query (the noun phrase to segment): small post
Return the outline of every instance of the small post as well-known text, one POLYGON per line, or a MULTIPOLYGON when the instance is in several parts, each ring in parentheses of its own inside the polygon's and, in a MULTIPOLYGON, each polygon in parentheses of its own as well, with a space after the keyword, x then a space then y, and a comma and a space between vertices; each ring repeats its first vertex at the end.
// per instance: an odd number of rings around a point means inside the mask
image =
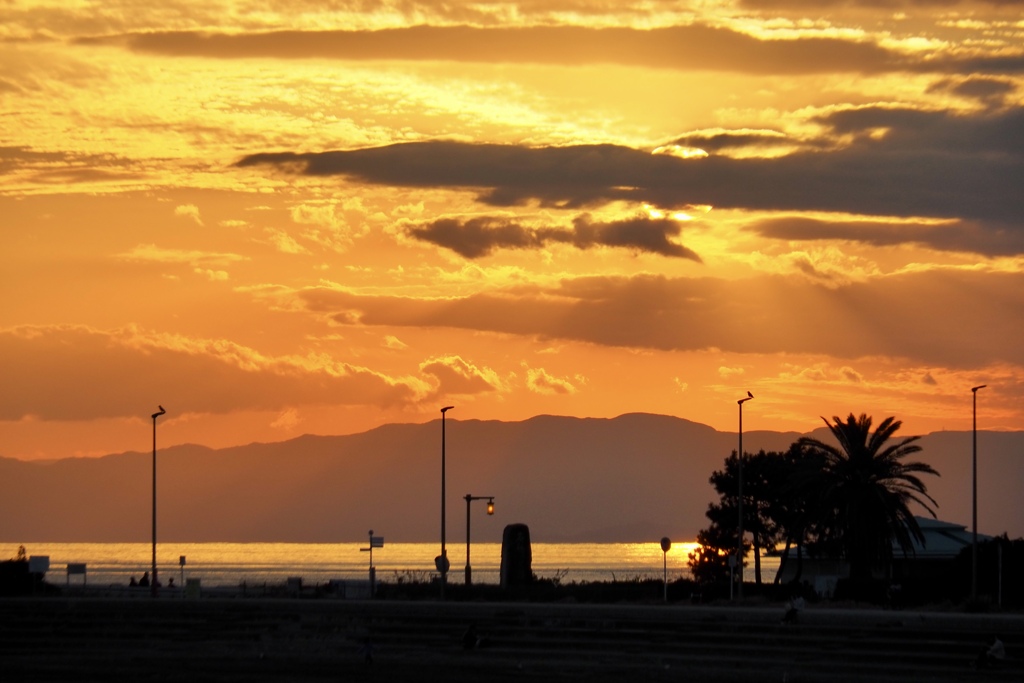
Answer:
POLYGON ((663 573, 664 595, 664 602, 667 602, 667 553, 671 547, 671 540, 667 537, 663 537, 661 540, 661 548, 663 552, 663 573))
POLYGON ((730 601, 734 599, 735 577, 736 557, 736 553, 734 552, 729 554, 727 562, 729 567, 729 587, 730 585, 729 597, 730 601))
POLYGON ((1002 604, 1003 565, 1003 543, 997 539, 997 607, 1001 608, 1002 604))

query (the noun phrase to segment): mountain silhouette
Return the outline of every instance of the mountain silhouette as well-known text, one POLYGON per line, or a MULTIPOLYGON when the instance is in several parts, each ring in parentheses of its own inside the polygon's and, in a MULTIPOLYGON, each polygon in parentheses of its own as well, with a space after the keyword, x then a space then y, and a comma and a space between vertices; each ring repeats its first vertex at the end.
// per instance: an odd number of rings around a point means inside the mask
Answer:
MULTIPOLYGON (((495 517, 487 517, 481 504, 473 510, 473 540, 498 542, 506 523, 528 523, 534 542, 650 542, 666 536, 679 541, 692 540, 707 521, 703 513, 716 497, 708 478, 737 447, 737 435, 671 416, 628 414, 610 419, 540 416, 519 422, 446 420, 447 538, 452 545, 465 541, 465 495, 495 496, 495 517)), ((158 533, 160 541, 364 542, 368 528, 394 542, 427 542, 439 539, 440 509, 441 424, 437 420, 421 424, 388 424, 360 434, 341 436, 303 436, 287 441, 217 449, 188 444, 158 451, 158 533)), ((48 541, 139 542, 151 539, 151 452, 37 462, 0 458, 0 540, 15 542, 48 541)), ((1024 515, 1016 504, 1016 489, 1024 473, 1022 432, 979 432, 979 532, 1024 534, 1024 515)), ((971 432, 937 432, 921 438, 922 452, 912 457, 932 464, 942 476, 925 478, 929 490, 939 503, 939 518, 970 526, 971 432)), ((744 431, 744 451, 783 450, 802 435, 794 432, 744 431)))

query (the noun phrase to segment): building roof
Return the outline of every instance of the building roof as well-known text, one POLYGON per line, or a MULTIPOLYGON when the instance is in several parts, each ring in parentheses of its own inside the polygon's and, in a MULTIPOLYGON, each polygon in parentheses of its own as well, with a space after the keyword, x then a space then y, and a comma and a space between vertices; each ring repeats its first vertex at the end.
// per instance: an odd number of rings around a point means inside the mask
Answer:
MULTIPOLYGON (((912 551, 908 549, 907 555, 921 559, 944 559, 956 557, 963 548, 971 546, 973 539, 972 532, 963 525, 925 517, 914 516, 924 536, 924 544, 914 541, 912 551)), ((893 549, 894 557, 902 557, 902 550, 894 542, 893 549)), ((978 533, 978 542, 991 540, 991 536, 978 533)))
MULTIPOLYGON (((948 522, 927 517, 914 516, 924 537, 924 543, 920 543, 914 538, 912 547, 907 550, 906 557, 916 559, 948 559, 955 558, 963 549, 972 546, 972 532, 964 525, 948 522)), ((902 548, 894 541, 892 546, 894 559, 899 559, 904 557, 902 548)), ((982 542, 992 540, 991 536, 979 533, 977 541, 982 542)), ((789 552, 795 553, 797 549, 791 548, 789 552)))

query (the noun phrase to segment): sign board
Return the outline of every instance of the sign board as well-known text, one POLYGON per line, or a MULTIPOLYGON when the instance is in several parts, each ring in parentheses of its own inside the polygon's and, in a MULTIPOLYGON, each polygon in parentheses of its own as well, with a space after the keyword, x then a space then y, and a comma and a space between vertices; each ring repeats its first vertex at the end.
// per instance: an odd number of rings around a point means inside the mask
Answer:
POLYGON ((370 546, 374 548, 380 548, 384 547, 384 537, 378 536, 370 536, 370 546))
POLYGON ((34 573, 45 574, 49 569, 50 560, 49 556, 29 556, 29 572, 34 573))
POLYGON ((179 558, 179 566, 184 567, 186 564, 186 556, 182 554, 179 558))
POLYGON ((70 587, 70 575, 81 575, 83 578, 83 587, 87 579, 86 572, 86 563, 68 563, 66 570, 66 581, 70 587))

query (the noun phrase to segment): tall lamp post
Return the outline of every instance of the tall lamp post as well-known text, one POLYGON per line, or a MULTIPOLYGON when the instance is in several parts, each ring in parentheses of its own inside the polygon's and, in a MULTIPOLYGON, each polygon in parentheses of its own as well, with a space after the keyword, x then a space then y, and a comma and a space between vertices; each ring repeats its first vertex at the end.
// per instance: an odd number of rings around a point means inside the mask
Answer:
POLYGON ((441 480, 441 554, 435 560, 435 565, 440 574, 440 590, 441 598, 444 598, 448 571, 450 564, 447 557, 446 548, 446 480, 445 429, 445 415, 447 411, 453 409, 455 406, 447 406, 440 409, 442 416, 441 480))
POLYGON ((736 563, 739 573, 739 580, 737 588, 738 599, 742 599, 743 595, 744 520, 743 511, 743 431, 742 426, 743 404, 755 397, 748 390, 747 397, 738 400, 739 416, 738 441, 738 541, 736 557, 736 563))
POLYGON ((473 496, 467 493, 464 497, 467 506, 466 519, 466 555, 465 578, 465 584, 468 586, 472 584, 472 573, 470 559, 470 537, 471 533, 470 514, 471 502, 477 500, 487 500, 487 515, 494 515, 494 496, 473 496))
POLYGON ((971 599, 976 601, 977 595, 977 409, 977 392, 988 385, 981 385, 971 388, 972 394, 972 509, 972 562, 971 585, 971 599))
POLYGON ((157 476, 156 457, 157 453, 156 430, 157 418, 166 412, 164 408, 158 405, 159 411, 152 414, 153 428, 152 473, 152 555, 151 578, 150 583, 151 595, 154 599, 158 594, 157 553, 156 549, 157 545, 157 476))

